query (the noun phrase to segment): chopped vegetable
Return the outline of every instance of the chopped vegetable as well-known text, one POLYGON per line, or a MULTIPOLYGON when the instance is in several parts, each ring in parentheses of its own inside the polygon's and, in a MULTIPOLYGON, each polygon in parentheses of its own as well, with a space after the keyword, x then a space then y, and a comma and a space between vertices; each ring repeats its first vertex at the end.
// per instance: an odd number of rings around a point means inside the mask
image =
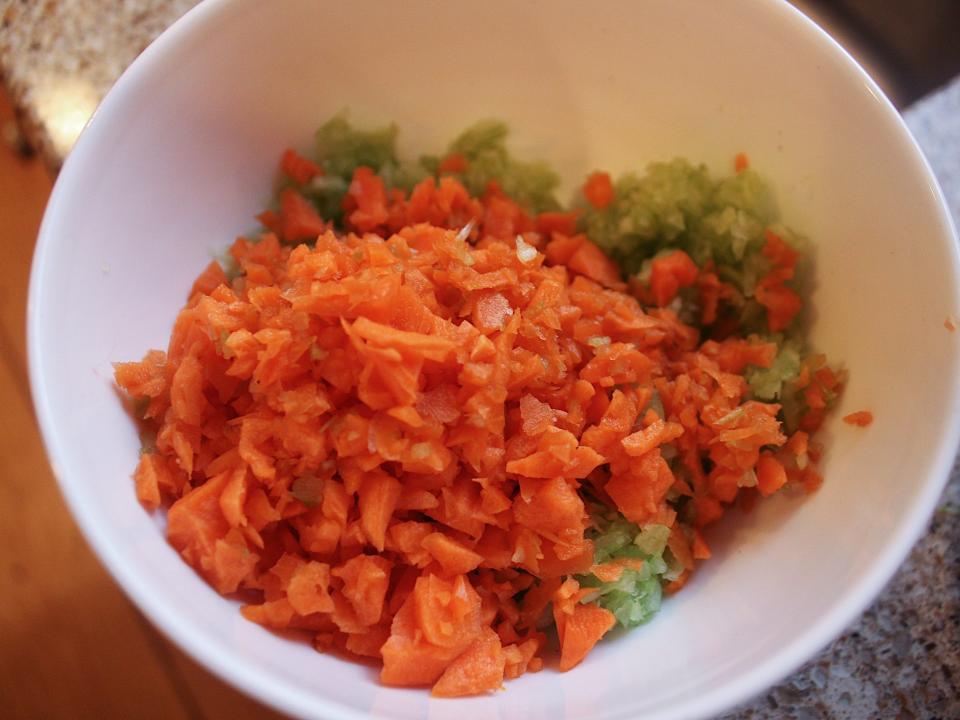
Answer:
POLYGON ((597 172, 590 175, 587 179, 583 189, 584 198, 595 208, 599 210, 607 208, 614 201, 614 190, 611 178, 608 173, 601 172, 597 172))
POLYGON ((869 426, 873 421, 873 414, 869 411, 858 411, 849 414, 843 417, 843 421, 848 424, 863 427, 869 426))
MULTIPOLYGON (((316 648, 378 659, 384 685, 429 686, 438 698, 495 692, 508 679, 539 670, 551 626, 560 644, 559 669, 570 670, 616 625, 629 628, 647 622, 711 554, 706 531, 732 504, 774 494, 790 483, 813 492, 822 481, 813 464, 822 450, 811 437, 842 390, 845 375, 806 350, 802 336, 803 242, 776 221, 769 191, 741 154, 732 177, 719 180, 682 160, 652 165, 643 177, 592 173, 582 188, 583 206, 564 212, 554 197, 559 178, 545 165, 516 160, 505 150, 506 126, 489 120, 472 127, 419 170, 398 161, 395 127, 357 131, 340 115, 317 131, 315 158, 284 151, 277 205, 259 215, 264 232, 236 240, 229 253, 234 273, 213 262, 200 274, 174 324, 167 350, 114 366, 116 382, 130 397, 149 436, 134 475, 136 495, 148 510, 166 504, 168 541, 219 593, 244 593, 243 616, 270 629, 309 632, 316 648)), ((867 426, 873 416, 864 410, 843 419, 867 426)))
POLYGON ((297 153, 291 149, 287 149, 283 154, 281 161, 281 170, 285 175, 296 183, 302 185, 308 182, 314 178, 323 174, 323 170, 315 163, 311 160, 297 153))

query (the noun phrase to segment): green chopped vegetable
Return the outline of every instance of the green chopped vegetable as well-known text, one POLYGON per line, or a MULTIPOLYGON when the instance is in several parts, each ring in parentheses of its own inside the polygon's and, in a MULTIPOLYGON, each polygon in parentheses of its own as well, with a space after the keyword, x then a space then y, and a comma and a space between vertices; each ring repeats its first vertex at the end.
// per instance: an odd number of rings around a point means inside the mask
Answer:
MULTIPOLYGON (((721 179, 714 179, 704 165, 693 165, 684 159, 652 163, 643 175, 627 174, 615 181, 613 202, 603 210, 585 204, 582 225, 588 236, 610 255, 628 275, 633 275, 642 285, 650 282, 651 260, 659 254, 678 249, 685 251, 699 267, 713 266, 721 279, 732 285, 737 292, 731 302, 738 313, 740 331, 744 334, 764 331, 766 317, 763 308, 752 299, 758 280, 767 274, 771 265, 762 252, 765 242, 764 230, 774 227, 788 244, 800 249, 804 242, 784 227, 774 225, 777 213, 772 193, 760 175, 749 169, 721 179)), ((694 292, 680 293, 679 314, 684 321, 696 324, 697 312, 694 292)), ((803 273, 799 273, 793 285, 799 287, 803 273)))
POLYGON ((612 582, 593 584, 589 577, 581 582, 584 587, 596 587, 596 594, 591 596, 591 600, 613 613, 619 624, 627 629, 647 622, 660 608, 662 596, 661 580, 658 571, 660 566, 665 566, 662 559, 658 558, 659 563, 652 568, 654 564, 645 562, 639 571, 626 569, 618 580, 612 582))
POLYGON ((667 543, 670 534, 670 530, 666 525, 651 524, 643 527, 638 535, 634 538, 633 542, 646 556, 651 557, 662 555, 667 543))
POLYGON ((762 368, 752 367, 747 370, 745 376, 748 382, 750 391, 755 399, 766 401, 776 401, 783 397, 786 384, 796 379, 801 369, 801 349, 797 341, 787 341, 782 344, 772 365, 768 368, 762 368))
POLYGON ((581 587, 595 589, 585 599, 611 611, 621 626, 629 628, 644 623, 656 613, 661 604, 663 579, 669 579, 671 566, 665 557, 666 546, 670 531, 666 526, 655 524, 640 527, 628 521, 618 513, 598 509, 593 518, 594 527, 590 534, 595 547, 594 562, 600 564, 625 558, 643 561, 639 569, 625 568, 617 580, 604 582, 592 574, 578 576, 581 587))
POLYGON ((345 114, 341 113, 322 125, 315 134, 315 143, 319 162, 328 176, 338 176, 349 183, 355 169, 360 166, 366 166, 378 172, 387 167, 397 165, 395 146, 398 128, 393 124, 374 130, 359 130, 354 128, 346 118, 345 114))
MULTIPOLYGON (((460 154, 466 158, 468 165, 462 176, 463 183, 471 194, 480 196, 484 194, 490 181, 496 180, 508 196, 534 212, 559 209, 560 205, 555 198, 555 193, 560 181, 558 176, 547 164, 540 162, 522 162, 512 158, 506 147, 507 126, 500 121, 486 120, 477 123, 466 130, 449 146, 448 154, 460 154)), ((426 157, 422 162, 429 170, 436 171, 436 158, 426 157)))

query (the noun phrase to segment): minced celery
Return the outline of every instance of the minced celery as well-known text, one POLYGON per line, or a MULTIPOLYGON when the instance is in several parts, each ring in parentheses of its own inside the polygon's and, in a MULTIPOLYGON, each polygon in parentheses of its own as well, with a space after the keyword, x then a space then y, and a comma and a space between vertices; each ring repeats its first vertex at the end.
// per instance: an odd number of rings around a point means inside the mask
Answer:
POLYGON ((377 172, 386 167, 397 164, 396 151, 397 126, 393 124, 374 130, 360 130, 353 127, 344 114, 339 114, 326 122, 316 131, 315 138, 317 156, 326 174, 340 177, 349 181, 358 166, 367 166, 377 172))
MULTIPOLYGON (((506 148, 507 127, 502 121, 486 120, 475 124, 459 135, 449 146, 448 154, 460 154, 467 160, 467 167, 460 178, 471 195, 479 196, 484 194, 490 181, 497 181, 505 194, 530 210, 537 212, 560 209, 554 194, 560 182, 559 176, 546 164, 541 162, 525 162, 514 159, 506 148)), ((425 166, 436 171, 436 159, 424 158, 425 166)))
POLYGON ((617 581, 603 582, 592 574, 581 575, 577 578, 582 587, 594 589, 585 599, 611 611, 621 626, 629 628, 642 624, 651 618, 660 607, 662 596, 662 582, 670 572, 670 566, 664 556, 670 529, 662 525, 651 524, 641 527, 629 522, 619 513, 598 509, 593 518, 593 527, 589 534, 594 543, 594 562, 599 564, 623 558, 628 558, 643 561, 638 569, 625 568, 617 581))

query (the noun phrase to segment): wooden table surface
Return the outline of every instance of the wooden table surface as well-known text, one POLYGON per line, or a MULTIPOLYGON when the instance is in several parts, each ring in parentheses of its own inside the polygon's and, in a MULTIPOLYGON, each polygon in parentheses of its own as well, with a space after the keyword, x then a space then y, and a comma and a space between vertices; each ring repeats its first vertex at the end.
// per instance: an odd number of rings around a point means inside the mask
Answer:
MULTIPOLYGON (((243 696, 208 673, 162 637, 133 606, 95 558, 69 514, 48 465, 35 423, 26 369, 25 306, 33 246, 53 180, 38 159, 23 159, 5 142, 0 147, 0 211, 5 235, 0 240, 0 407, 0 570, 5 597, 0 602, 0 717, 7 719, 114 718, 214 719, 280 718, 277 714, 243 696)), ((0 127, 8 126, 13 113, 6 95, 0 96, 0 127)))

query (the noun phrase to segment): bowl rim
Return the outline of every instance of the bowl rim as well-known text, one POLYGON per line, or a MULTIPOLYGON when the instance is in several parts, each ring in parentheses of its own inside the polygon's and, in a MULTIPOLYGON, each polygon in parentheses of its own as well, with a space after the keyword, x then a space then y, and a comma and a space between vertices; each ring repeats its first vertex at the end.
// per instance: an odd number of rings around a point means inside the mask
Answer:
MULTIPOLYGON (((221 643, 192 630, 151 594, 139 568, 124 561, 111 541, 109 531, 96 525, 86 510, 89 500, 72 481, 62 462, 61 441, 41 370, 42 353, 39 310, 44 292, 43 269, 55 243, 62 201, 106 127, 100 117, 109 114, 122 96, 148 76, 178 47, 231 13, 241 13, 248 4, 237 0, 204 0, 184 14, 135 59, 100 103, 65 163, 48 202, 38 236, 31 269, 26 320, 30 387, 42 440, 55 478, 75 520, 103 566, 155 627, 190 656, 239 691, 279 710, 296 716, 360 720, 370 716, 303 690, 280 677, 262 673, 231 657, 221 643)), ((726 711, 757 696, 801 666, 854 622, 887 584, 924 531, 949 477, 960 438, 960 384, 953 380, 950 421, 943 430, 930 472, 884 547, 867 569, 836 598, 831 608, 808 631, 777 650, 766 662, 741 675, 735 682, 657 710, 646 717, 704 718, 726 711)), ((932 192, 945 241, 951 243, 953 274, 960 277, 957 232, 938 182, 910 130, 885 94, 858 62, 821 27, 785 0, 760 4, 765 12, 774 14, 816 43, 823 54, 832 55, 877 99, 882 121, 890 123, 910 150, 911 161, 932 192)), ((628 717, 630 709, 602 715, 609 718, 628 717)))

